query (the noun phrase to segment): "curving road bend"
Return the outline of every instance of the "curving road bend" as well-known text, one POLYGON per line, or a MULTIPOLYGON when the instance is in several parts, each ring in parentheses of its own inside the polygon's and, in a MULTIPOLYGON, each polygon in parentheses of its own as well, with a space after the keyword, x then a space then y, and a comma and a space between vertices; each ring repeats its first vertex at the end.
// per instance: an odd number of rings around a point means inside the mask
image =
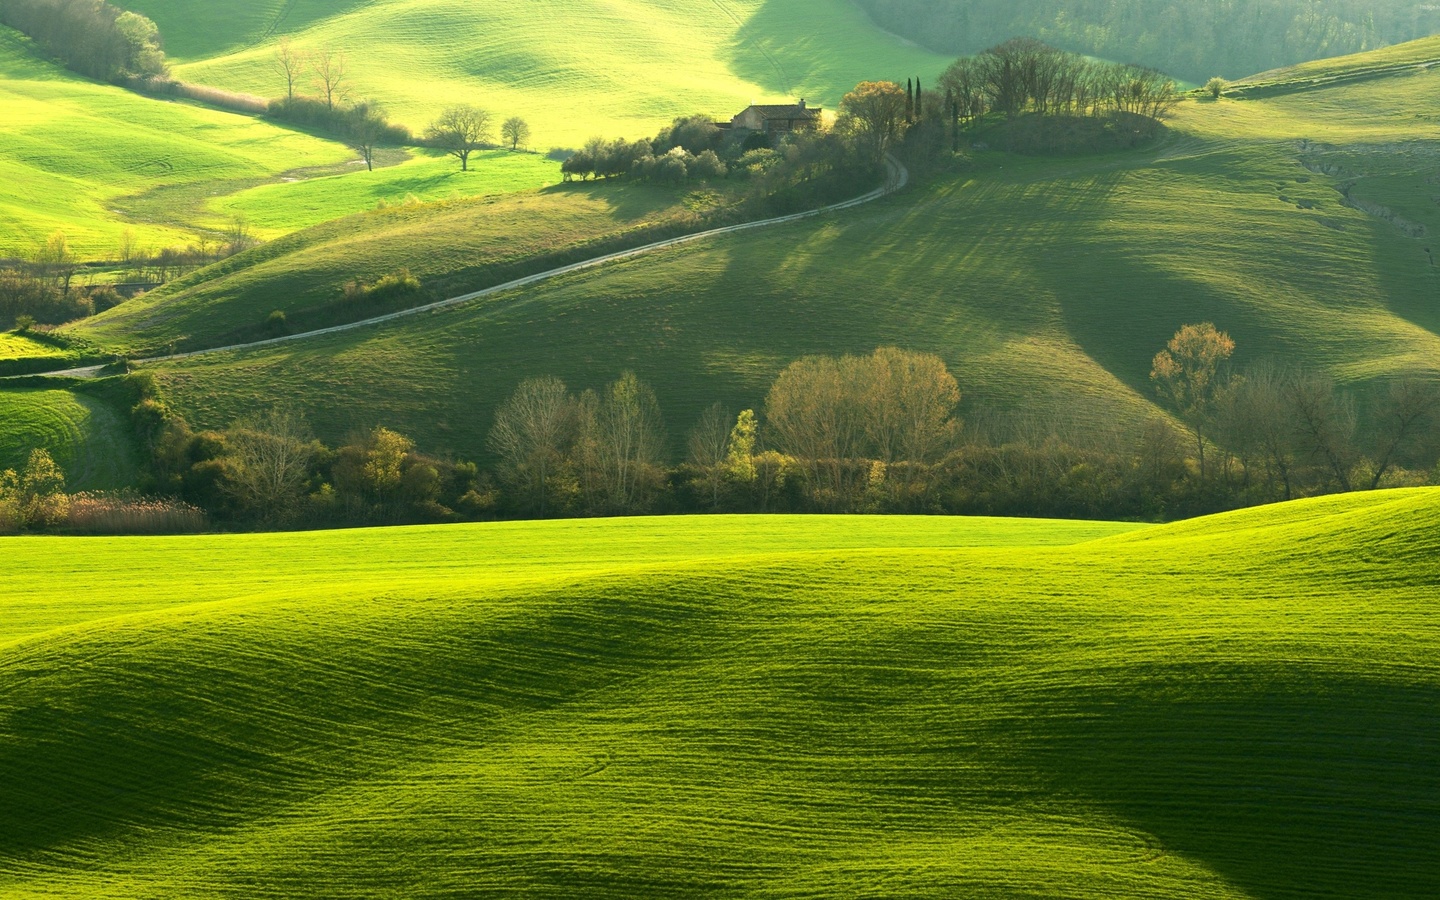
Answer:
MULTIPOLYGON (((895 157, 886 155, 887 177, 882 187, 850 200, 804 212, 699 232, 605 255, 510 281, 502 284, 428 304, 350 323, 252 342, 204 349, 177 354, 132 360, 136 364, 182 360, 209 354, 266 347, 364 328, 411 316, 460 305, 501 293, 529 286, 559 277, 710 238, 794 222, 863 205, 904 189, 910 182, 909 170, 895 157)), ((52 377, 92 378, 98 376, 103 366, 97 365, 35 374, 11 378, 52 377)))

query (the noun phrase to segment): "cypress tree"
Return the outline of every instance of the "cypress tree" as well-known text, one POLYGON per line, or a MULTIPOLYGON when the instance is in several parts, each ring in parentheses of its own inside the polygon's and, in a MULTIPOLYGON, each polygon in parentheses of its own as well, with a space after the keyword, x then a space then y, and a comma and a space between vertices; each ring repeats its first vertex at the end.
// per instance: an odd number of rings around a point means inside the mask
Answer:
POLYGON ((907 124, 914 122, 914 104, 913 79, 907 79, 907 96, 905 113, 907 124))
POLYGON ((917 78, 915 81, 915 90, 914 99, 915 117, 917 121, 923 119, 923 115, 922 92, 920 80, 917 78))

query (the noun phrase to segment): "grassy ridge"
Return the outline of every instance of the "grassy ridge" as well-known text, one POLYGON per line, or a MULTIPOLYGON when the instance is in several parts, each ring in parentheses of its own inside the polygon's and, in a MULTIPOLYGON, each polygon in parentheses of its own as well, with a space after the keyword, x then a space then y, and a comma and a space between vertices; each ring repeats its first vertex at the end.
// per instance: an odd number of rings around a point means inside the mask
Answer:
POLYGON ((265 403, 277 391, 304 404, 323 435, 337 437, 353 426, 386 423, 415 435, 427 446, 480 456, 491 410, 527 375, 556 374, 576 386, 597 386, 627 367, 657 385, 672 430, 681 431, 717 398, 738 409, 759 405, 772 379, 788 361, 809 353, 866 352, 883 343, 936 352, 947 360, 973 403, 1133 427, 1157 413, 1148 377, 1152 354, 1185 322, 1210 320, 1236 337, 1239 366, 1266 357, 1316 368, 1358 387, 1402 375, 1440 376, 1440 308, 1433 301, 1440 277, 1421 241, 1376 214, 1347 205, 1342 188, 1357 197, 1381 188, 1411 196, 1403 212, 1440 229, 1440 213, 1417 160, 1440 151, 1415 118, 1440 75, 1427 74, 1248 101, 1186 102, 1158 147, 1109 156, 1038 160, 981 152, 971 168, 842 215, 707 242, 585 273, 477 305, 269 351, 219 355, 155 367, 179 406, 195 422, 219 427, 265 403), (1336 160, 1387 174, 1358 178, 1315 171, 1336 160), (372 390, 376 372, 385 373, 383 393, 372 390))
MULTIPOLYGON (((0 759, 16 779, 0 801, 0 894, 76 896, 457 896, 478 890, 563 896, 671 896, 694 893, 1130 897, 1422 897, 1440 880, 1432 846, 1440 799, 1440 690, 1431 566, 1440 532, 1440 496, 1429 490, 1312 501, 1065 547, 997 547, 955 519, 915 536, 912 520, 869 520, 865 539, 835 545, 843 520, 737 543, 730 528, 702 561, 605 553, 638 522, 568 523, 415 532, 392 583, 280 579, 261 597, 210 590, 206 571, 173 585, 172 608, 79 623, 65 606, 23 609, 39 575, 89 564, 52 541, 16 542, 24 563, 0 591, 30 624, 0 652, 0 759), (460 571, 457 561, 513 545, 541 554, 509 572, 460 571), (585 546, 602 554, 586 571, 564 570, 585 546)), ((237 537, 218 561, 249 583, 296 538, 237 537)), ((353 554, 320 558, 321 571, 367 566, 363 531, 353 554)), ((138 596, 150 559, 130 549, 138 596)))
POLYGON ((326 46, 347 53, 353 94, 382 101, 399 120, 420 128, 446 103, 468 97, 503 115, 522 115, 531 122, 537 147, 574 145, 597 133, 639 136, 676 116, 701 112, 728 118, 755 98, 803 96, 833 108, 845 90, 870 77, 937 76, 948 60, 881 31, 854 4, 837 0, 716 0, 699 4, 682 0, 581 0, 577 3, 431 0, 304 0, 294 4, 264 3, 232 16, 234 31, 198 12, 196 0, 136 0, 131 5, 157 20, 184 79, 267 96, 284 93, 270 65, 277 39, 286 35, 298 50, 326 46))
POLYGON ((601 185, 592 183, 552 187, 544 191, 380 209, 334 221, 294 234, 179 280, 72 327, 74 333, 114 350, 150 355, 168 348, 196 349, 267 336, 258 330, 272 310, 281 310, 297 325, 309 321, 314 325, 353 320, 387 310, 349 311, 343 308, 343 286, 354 278, 369 283, 407 267, 438 300, 545 268, 561 256, 569 263, 624 245, 639 243, 656 230, 696 228, 695 197, 645 185, 601 185))
POLYGON ((66 471, 71 490, 120 488, 133 484, 138 472, 129 424, 120 413, 102 400, 62 390, 7 390, 0 393, 0 469, 22 469, 32 449, 46 449, 66 471))

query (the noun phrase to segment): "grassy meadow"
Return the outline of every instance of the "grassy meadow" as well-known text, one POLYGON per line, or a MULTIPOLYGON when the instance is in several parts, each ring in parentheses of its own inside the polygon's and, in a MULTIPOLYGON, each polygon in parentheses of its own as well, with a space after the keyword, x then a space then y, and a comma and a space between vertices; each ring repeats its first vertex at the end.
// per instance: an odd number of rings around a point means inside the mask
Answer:
POLYGON ((123 414, 102 399, 64 390, 0 390, 0 471, 8 469, 22 470, 32 449, 46 449, 65 470, 70 490, 111 489, 131 486, 138 475, 138 461, 130 426, 123 414))
POLYGON ((575 146, 595 134, 640 137, 677 116, 702 112, 727 119, 754 99, 803 97, 831 109, 856 82, 877 77, 937 76, 949 60, 886 33, 848 0, 582 0, 570 3, 499 0, 268 0, 223 13, 223 26, 193 0, 135 0, 129 5, 157 21, 179 78, 273 98, 285 91, 270 65, 278 40, 287 37, 298 51, 327 47, 347 55, 351 95, 381 101, 396 119, 419 129, 448 103, 469 99, 503 117, 520 114, 531 123, 534 147, 575 146))
MULTIPOLYGON (((808 353, 864 353, 886 343, 941 354, 967 394, 966 416, 981 408, 1023 410, 1131 431, 1158 413, 1148 377, 1151 358, 1181 324, 1209 319, 1237 339, 1236 366, 1266 358, 1308 366, 1361 389, 1401 375, 1440 375, 1440 278, 1423 241, 1381 216, 1347 205, 1341 189, 1362 200, 1374 194, 1428 229, 1440 227, 1426 160, 1440 148, 1427 132, 1426 98, 1440 88, 1440 71, 1337 84, 1258 99, 1184 102, 1157 146, 1110 155, 1036 159, 982 151, 962 170, 920 182, 903 194, 859 209, 764 231, 729 236, 574 275, 467 307, 273 349, 219 354, 152 367, 191 422, 217 428, 270 402, 277 392, 302 404, 323 436, 336 439, 355 426, 390 425, 413 435, 426 447, 481 456, 492 410, 524 377, 554 373, 575 387, 599 386, 629 368, 656 386, 673 432, 682 432, 716 399, 736 408, 758 407, 772 379, 789 362, 808 353)), ((171 329, 158 302, 144 332, 132 325, 139 310, 118 309, 75 330, 87 339, 116 345, 171 329)), ((201 297, 224 293, 199 283, 174 299, 177 318, 201 297)), ((282 265, 308 270, 303 250, 282 265)))
POLYGON ((536 154, 491 150, 472 155, 469 171, 461 171, 455 158, 430 155, 412 156, 369 172, 361 166, 355 171, 329 176, 290 180, 262 185, 212 200, 206 209, 222 220, 243 217, 254 235, 267 241, 304 228, 387 205, 448 200, 539 189, 561 182, 559 163, 536 154))
POLYGON ((197 225, 221 227, 225 220, 202 209, 208 198, 268 181, 291 169, 332 166, 353 156, 339 144, 275 126, 252 117, 217 111, 186 103, 157 100, 83 79, 37 57, 29 42, 10 29, 0 27, 0 113, 6 124, 0 148, 0 257, 27 255, 55 231, 63 231, 80 258, 115 259, 127 228, 140 249, 155 249, 192 242, 197 225))
POLYGON ((0 586, 0 755, 12 786, 0 796, 0 896, 449 897, 481 892, 594 897, 826 894, 1203 898, 1428 897, 1440 877, 1432 844, 1440 813, 1440 696, 1433 561, 1440 548, 1440 493, 1418 490, 1308 501, 1159 528, 945 519, 655 519, 173 539, 6 539, 7 577, 0 586))
POLYGON ((375 209, 304 230, 190 275, 71 327, 70 331, 86 341, 132 355, 152 355, 170 349, 198 349, 270 336, 259 331, 272 310, 281 310, 296 327, 357 320, 384 310, 346 308, 343 286, 355 278, 369 284, 390 273, 408 268, 426 287, 429 299, 441 299, 536 271, 558 261, 571 262, 644 241, 649 234, 696 228, 696 213, 726 199, 717 192, 690 193, 640 184, 588 184, 555 185, 545 190, 375 209))

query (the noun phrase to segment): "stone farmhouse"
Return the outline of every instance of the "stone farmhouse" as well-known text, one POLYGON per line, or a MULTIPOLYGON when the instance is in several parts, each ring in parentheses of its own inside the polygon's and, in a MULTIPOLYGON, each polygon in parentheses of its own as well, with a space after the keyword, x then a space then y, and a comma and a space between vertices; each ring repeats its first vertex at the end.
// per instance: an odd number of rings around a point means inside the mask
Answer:
POLYGON ((763 132, 773 137, 796 131, 816 129, 820 125, 822 109, 818 107, 809 107, 803 98, 795 104, 781 105, 752 105, 731 120, 730 131, 739 134, 763 132))

